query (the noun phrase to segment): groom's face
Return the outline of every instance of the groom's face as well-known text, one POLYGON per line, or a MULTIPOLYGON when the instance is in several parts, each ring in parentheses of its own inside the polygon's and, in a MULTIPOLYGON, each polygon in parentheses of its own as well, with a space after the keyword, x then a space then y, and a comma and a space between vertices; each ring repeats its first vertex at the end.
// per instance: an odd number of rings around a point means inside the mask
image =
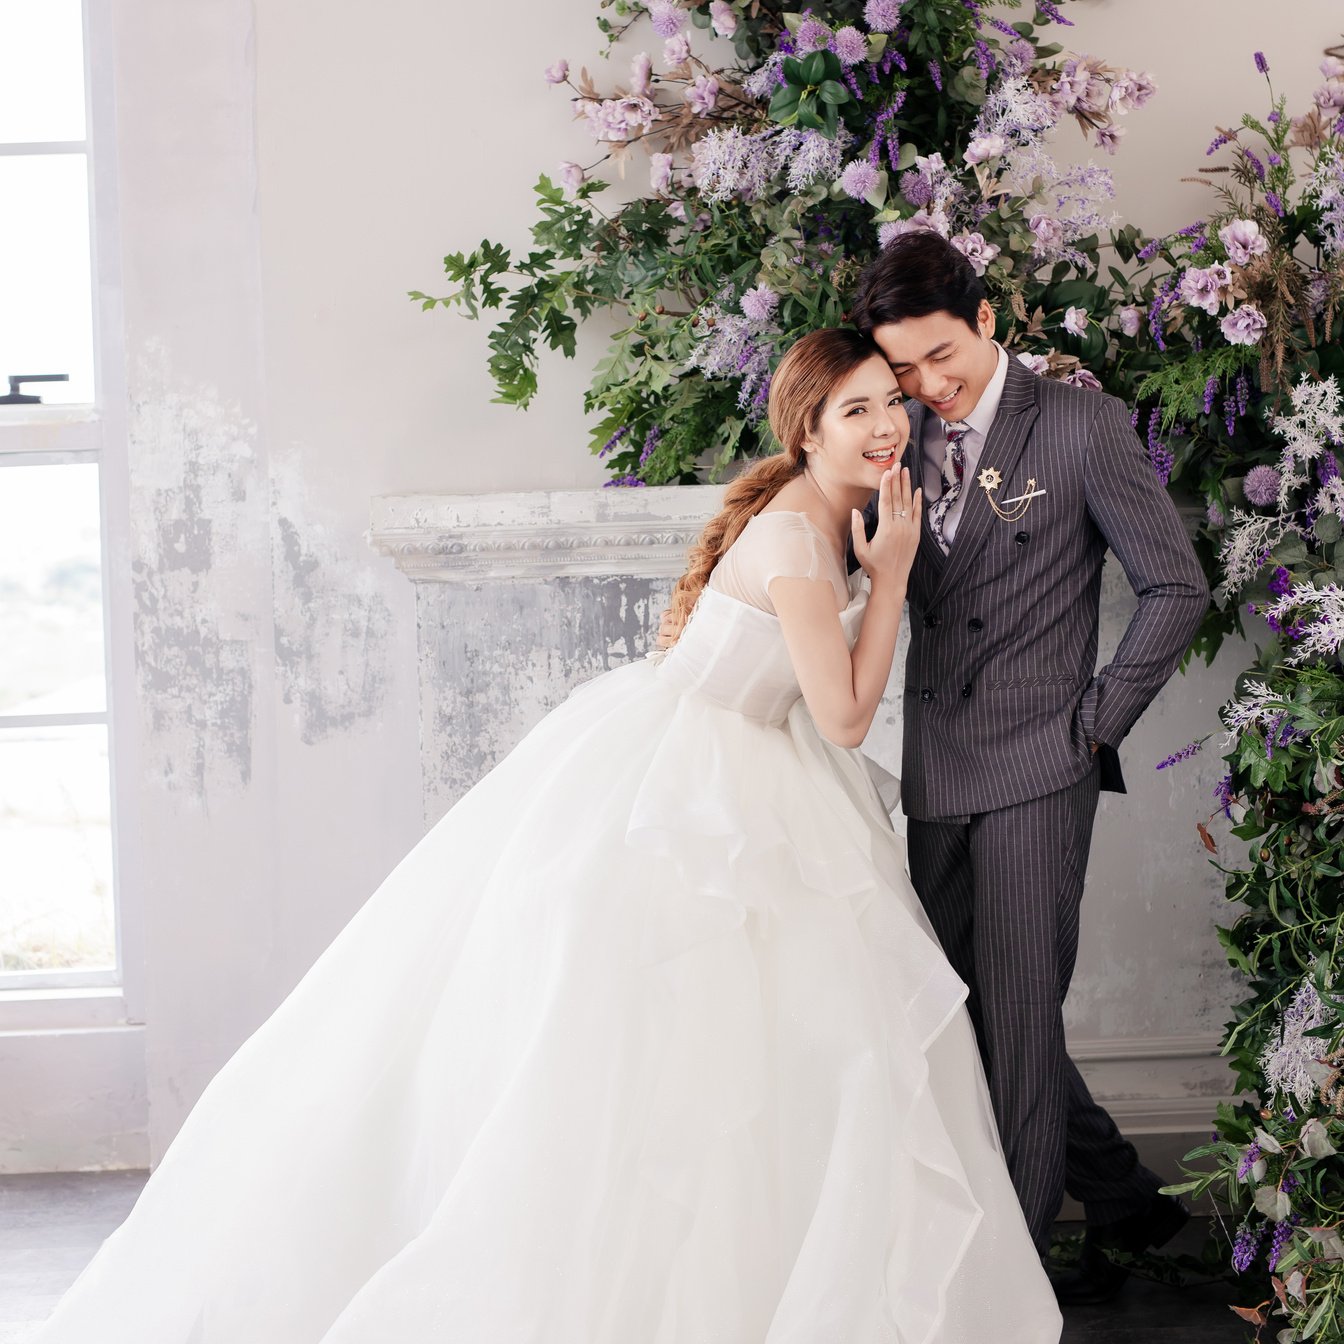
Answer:
POLYGON ((889 362, 903 394, 924 404, 944 421, 962 420, 974 410, 997 368, 997 349, 993 339, 995 323, 992 308, 982 301, 974 330, 961 318, 945 310, 875 327, 873 338, 889 362))

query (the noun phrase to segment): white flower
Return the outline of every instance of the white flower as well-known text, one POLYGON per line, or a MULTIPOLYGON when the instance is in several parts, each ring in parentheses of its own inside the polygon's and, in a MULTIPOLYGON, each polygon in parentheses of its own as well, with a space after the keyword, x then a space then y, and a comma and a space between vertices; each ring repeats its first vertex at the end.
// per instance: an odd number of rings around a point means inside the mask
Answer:
POLYGON ((1118 310, 1119 325, 1123 334, 1128 337, 1135 337, 1141 328, 1143 317, 1142 309, 1132 305, 1126 305, 1118 310))
POLYGON ((1002 134, 988 134, 978 136, 971 140, 962 156, 968 164, 975 165, 1003 155, 1007 147, 1007 140, 1002 134))
POLYGON ((1089 319, 1087 309, 1072 306, 1067 309, 1062 323, 1063 329, 1077 336, 1082 336, 1086 331, 1089 319))
POLYGON ((558 175, 562 186, 571 192, 575 192, 585 179, 584 169, 577 163, 570 161, 564 161, 560 166, 558 175))
POLYGON ((563 83, 567 80, 569 67, 566 59, 560 59, 545 69, 544 76, 547 82, 553 84, 563 83))
POLYGON ((1028 352, 1018 353, 1017 358, 1024 366, 1037 375, 1043 376, 1049 372, 1049 361, 1047 356, 1028 352))

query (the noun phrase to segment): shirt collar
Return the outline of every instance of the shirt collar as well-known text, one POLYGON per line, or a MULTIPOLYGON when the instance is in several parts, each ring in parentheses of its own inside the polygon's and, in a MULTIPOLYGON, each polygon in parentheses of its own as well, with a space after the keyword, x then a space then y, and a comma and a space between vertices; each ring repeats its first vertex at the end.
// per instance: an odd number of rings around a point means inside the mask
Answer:
POLYGON ((996 369, 975 407, 963 421, 981 440, 985 439, 994 420, 1006 382, 1008 367, 1008 355, 999 343, 995 342, 997 353, 996 369))

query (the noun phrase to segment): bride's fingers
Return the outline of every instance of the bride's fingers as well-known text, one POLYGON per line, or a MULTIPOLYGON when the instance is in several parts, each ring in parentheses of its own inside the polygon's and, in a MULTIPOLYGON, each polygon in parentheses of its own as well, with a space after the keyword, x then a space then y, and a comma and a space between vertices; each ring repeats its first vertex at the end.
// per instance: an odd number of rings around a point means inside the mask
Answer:
POLYGON ((852 541, 855 558, 862 563, 867 553, 867 539, 863 514, 858 510, 854 508, 851 512, 851 523, 852 541))
POLYGON ((883 474, 879 486, 878 496, 879 517, 880 521, 886 521, 891 519, 895 508, 893 501, 893 470, 889 467, 883 474))

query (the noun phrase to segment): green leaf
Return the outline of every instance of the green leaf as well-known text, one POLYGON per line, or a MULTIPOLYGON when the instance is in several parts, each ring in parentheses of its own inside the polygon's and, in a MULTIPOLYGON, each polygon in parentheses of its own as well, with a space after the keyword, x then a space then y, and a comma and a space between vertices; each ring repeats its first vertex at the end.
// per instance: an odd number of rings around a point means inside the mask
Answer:
POLYGON ((823 130, 825 125, 823 120, 816 110, 815 101, 810 98, 806 98, 798 104, 797 121, 799 125, 812 129, 823 130))
POLYGON ((787 84, 777 89, 772 98, 768 108, 770 119, 785 124, 789 124, 796 119, 799 111, 800 91, 796 85, 787 84))
POLYGON ((1341 534, 1341 521, 1334 513, 1324 513, 1315 520, 1313 529, 1318 540, 1327 544, 1337 541, 1341 534))
POLYGON ((786 56, 782 64, 783 72, 787 81, 800 86, 806 85, 807 81, 804 77, 801 64, 795 56, 786 56))
POLYGON ((827 78, 827 64, 825 57, 831 53, 820 51, 814 51, 805 56, 800 64, 803 81, 807 86, 818 86, 827 78))
POLYGON ((902 143, 898 154, 897 169, 903 171, 913 166, 918 155, 918 151, 914 143, 907 141, 902 143))
POLYGON ((834 103, 823 103, 822 108, 823 129, 828 138, 835 139, 838 130, 839 116, 839 109, 834 103))
POLYGON ((849 90, 843 85, 831 80, 827 80, 820 85, 817 92, 819 97, 824 103, 838 105, 850 101, 851 97, 849 90))

